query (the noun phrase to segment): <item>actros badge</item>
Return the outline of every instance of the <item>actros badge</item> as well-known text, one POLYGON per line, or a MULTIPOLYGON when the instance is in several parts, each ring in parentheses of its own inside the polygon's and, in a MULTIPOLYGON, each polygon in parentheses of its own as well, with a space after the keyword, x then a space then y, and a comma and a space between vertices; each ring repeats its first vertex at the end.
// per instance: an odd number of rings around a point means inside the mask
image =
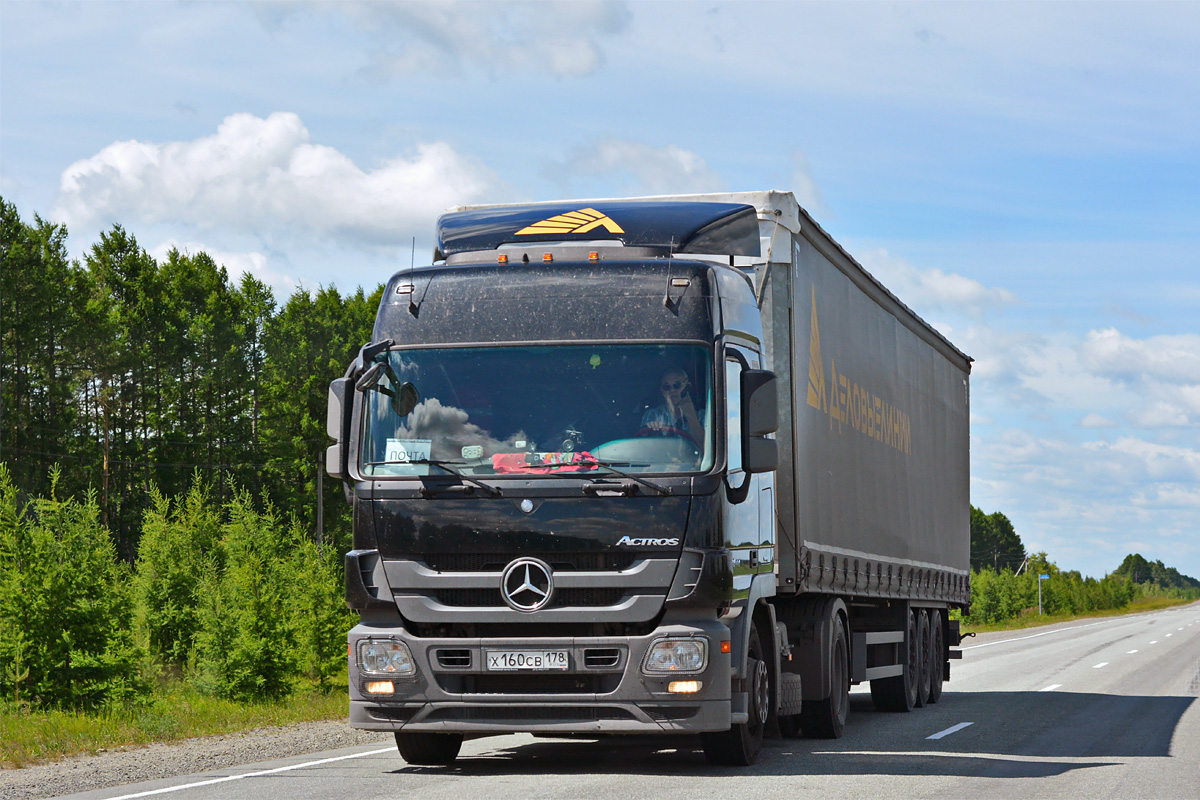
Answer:
POLYGON ((680 541, 678 538, 633 538, 629 536, 624 536, 616 542, 616 546, 655 547, 670 547, 677 546, 680 541))
POLYGON ((504 600, 513 609, 522 612, 534 612, 546 606, 550 601, 553 591, 553 580, 551 567, 537 558, 520 558, 513 561, 505 568, 501 578, 501 592, 504 600))

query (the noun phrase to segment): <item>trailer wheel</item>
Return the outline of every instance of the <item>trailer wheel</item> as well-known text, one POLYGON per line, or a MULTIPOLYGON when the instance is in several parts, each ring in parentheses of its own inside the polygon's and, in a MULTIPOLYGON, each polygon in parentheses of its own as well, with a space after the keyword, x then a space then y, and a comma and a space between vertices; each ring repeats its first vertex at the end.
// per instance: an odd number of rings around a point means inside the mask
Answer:
POLYGON ((872 680, 870 684, 872 698, 876 708, 882 711, 907 712, 916 707, 920 670, 923 659, 919 649, 916 615, 910 610, 907 616, 906 641, 907 657, 904 671, 902 675, 882 679, 872 680))
POLYGON ((849 675, 848 652, 845 629, 840 618, 833 620, 833 639, 830 652, 830 673, 831 695, 823 700, 803 701, 800 723, 805 735, 812 738, 836 739, 842 736, 849 708, 849 675))
POLYGON ((772 693, 770 678, 756 624, 751 623, 746 673, 749 719, 747 723, 732 725, 729 730, 701 733, 704 754, 710 764, 719 765, 748 766, 754 763, 761 750, 764 732, 771 708, 772 693))
POLYGON ((459 734, 396 732, 395 737, 398 750, 402 758, 410 765, 427 766, 447 765, 453 762, 457 757, 463 741, 463 736, 459 734))
POLYGON ((935 610, 930 612, 930 622, 931 646, 929 662, 930 668, 930 681, 928 701, 932 705, 938 702, 942 694, 946 656, 945 640, 941 615, 940 611, 935 610))
POLYGON ((929 614, 924 609, 917 613, 918 623, 917 650, 919 658, 919 664, 916 707, 920 708, 928 704, 930 693, 930 686, 932 667, 932 645, 929 614))

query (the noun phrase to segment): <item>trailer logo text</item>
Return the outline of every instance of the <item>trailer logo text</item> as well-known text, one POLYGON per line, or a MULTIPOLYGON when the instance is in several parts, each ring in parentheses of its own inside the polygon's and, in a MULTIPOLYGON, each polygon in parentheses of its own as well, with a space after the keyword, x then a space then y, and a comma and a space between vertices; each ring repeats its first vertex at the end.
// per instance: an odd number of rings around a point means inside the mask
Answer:
POLYGON ((554 216, 535 223, 516 232, 516 235, 561 234, 580 234, 589 232, 599 227, 604 227, 611 235, 624 233, 623 229, 609 217, 594 209, 587 208, 554 216))
POLYGON ((877 440, 906 454, 911 454, 912 436, 911 419, 909 415, 852 380, 844 373, 838 374, 835 360, 831 359, 829 380, 826 381, 821 349, 814 285, 812 295, 812 313, 807 404, 829 415, 831 428, 836 419, 839 431, 846 425, 863 434, 877 440))

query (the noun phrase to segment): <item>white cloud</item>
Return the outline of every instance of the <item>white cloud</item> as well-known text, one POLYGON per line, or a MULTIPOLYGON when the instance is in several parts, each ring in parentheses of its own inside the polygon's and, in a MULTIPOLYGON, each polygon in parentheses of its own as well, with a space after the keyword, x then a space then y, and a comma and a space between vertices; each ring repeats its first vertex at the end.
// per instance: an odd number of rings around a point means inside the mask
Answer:
POLYGON ((364 170, 335 148, 312 143, 309 132, 297 114, 278 112, 264 119, 243 112, 225 118, 214 135, 190 141, 159 144, 136 141, 115 142, 94 156, 71 164, 62 174, 56 216, 74 227, 120 220, 122 224, 170 222, 251 234, 305 233, 340 237, 358 242, 398 243, 414 228, 427 231, 437 214, 449 206, 478 199, 492 183, 491 173, 455 152, 448 143, 418 143, 409 156, 396 156, 375 169, 364 170))
POLYGON ((987 311, 1017 304, 1021 300, 1013 293, 1003 288, 989 288, 977 281, 955 273, 947 273, 937 268, 918 269, 901 258, 893 256, 882 248, 865 252, 861 258, 862 264, 904 302, 923 316, 929 317, 931 312, 951 312, 974 318, 982 318, 987 311))
POLYGON ((1116 422, 1093 412, 1086 415, 1080 422, 1081 427, 1093 429, 1112 428, 1117 426, 1116 422))
POLYGON ((1077 443, 1053 431, 1045 435, 1035 435, 1026 430, 1008 429, 972 435, 972 503, 987 510, 1000 509, 1011 518, 1029 550, 1047 550, 1058 564, 1098 576, 1114 569, 1123 555, 1132 551, 1184 567, 1200 550, 1194 543, 1196 507, 1200 505, 1200 451, 1181 446, 1163 444, 1132 436, 1120 436, 1115 442, 1097 441, 1077 443))
POLYGON ((595 71, 605 62, 601 40, 626 31, 632 16, 625 3, 591 0, 572 2, 466 2, 459 0, 435 2, 341 2, 321 4, 323 8, 348 16, 359 29, 371 36, 376 44, 368 53, 370 74, 383 78, 425 73, 457 75, 468 66, 481 68, 490 73, 512 70, 546 71, 560 77, 584 76, 595 71))
POLYGON ((790 187, 800 205, 812 214, 824 216, 830 213, 824 202, 820 189, 812 174, 812 168, 807 158, 802 153, 793 153, 793 171, 790 178, 790 187))
POLYGON ((1140 466, 1149 477, 1158 481, 1200 480, 1200 451, 1184 447, 1160 444, 1133 437, 1122 437, 1112 444, 1096 443, 1089 448, 1100 453, 1106 450, 1133 460, 1133 465, 1140 466))
POLYGON ((1191 509, 1200 508, 1200 488, 1178 484, 1159 484, 1135 495, 1131 500, 1135 505, 1143 507, 1174 508, 1191 509))
POLYGON ((1200 384, 1200 335, 1165 335, 1139 339, 1130 338, 1113 328, 1089 332, 1082 349, 1083 360, 1092 370, 1110 375, 1119 380, 1132 381, 1144 376, 1175 384, 1200 384))
POLYGON ((568 189, 577 180, 591 183, 596 180, 615 181, 614 193, 633 195, 682 194, 720 191, 725 188, 724 181, 699 155, 674 145, 655 147, 644 143, 617 138, 608 138, 575 149, 564 163, 554 164, 548 171, 548 176, 568 189))

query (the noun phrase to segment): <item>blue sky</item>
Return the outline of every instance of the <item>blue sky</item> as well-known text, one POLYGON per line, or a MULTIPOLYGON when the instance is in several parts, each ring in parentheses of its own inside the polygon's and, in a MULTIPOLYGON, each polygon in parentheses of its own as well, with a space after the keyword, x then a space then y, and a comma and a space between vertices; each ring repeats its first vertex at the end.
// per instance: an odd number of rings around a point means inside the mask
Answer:
POLYGON ((436 215, 452 204, 678 192, 787 189, 874 274, 973 357, 972 501, 1010 516, 1030 550, 1045 550, 1061 567, 1100 577, 1134 550, 1200 578, 1200 101, 1200 2, 796 3, 10 2, 0 3, 0 193, 22 211, 67 223, 76 255, 118 221, 155 255, 172 247, 211 252, 235 274, 252 270, 284 297, 297 287, 374 285, 408 262, 413 238, 427 259, 436 215))

